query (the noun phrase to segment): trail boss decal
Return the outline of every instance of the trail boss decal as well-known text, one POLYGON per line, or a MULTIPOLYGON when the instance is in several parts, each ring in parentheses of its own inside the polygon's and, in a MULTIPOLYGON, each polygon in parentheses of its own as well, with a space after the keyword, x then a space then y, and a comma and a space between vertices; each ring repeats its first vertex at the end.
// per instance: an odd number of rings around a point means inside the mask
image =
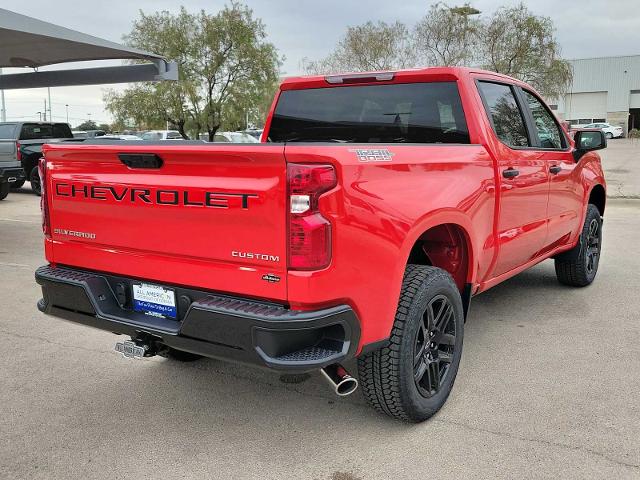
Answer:
POLYGON ((350 149, 349 152, 355 153, 357 157, 360 162, 388 162, 392 161, 394 154, 387 149, 350 149))
POLYGON ((101 201, 122 202, 137 204, 190 206, 226 209, 235 208, 248 210, 253 199, 259 198, 257 194, 238 192, 191 191, 183 190, 148 188, 139 188, 105 185, 91 185, 71 183, 58 182, 54 183, 54 194, 59 197, 66 197, 101 201))

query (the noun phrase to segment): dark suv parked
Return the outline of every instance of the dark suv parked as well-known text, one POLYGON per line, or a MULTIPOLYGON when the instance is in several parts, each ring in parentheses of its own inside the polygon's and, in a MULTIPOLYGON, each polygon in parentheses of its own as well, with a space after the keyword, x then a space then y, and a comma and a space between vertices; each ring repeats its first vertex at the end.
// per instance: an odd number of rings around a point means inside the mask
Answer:
MULTIPOLYGON (((54 143, 74 137, 68 124, 64 123, 34 122, 5 122, 0 124, 0 170, 4 164, 19 171, 24 168, 24 173, 5 176, 10 182, 11 188, 20 188, 26 180, 30 181, 33 192, 40 196, 40 180, 38 172, 38 161, 42 154, 42 145, 46 143, 54 143)), ((2 183, 0 183, 0 198, 2 193, 2 183)), ((5 187, 8 194, 8 186, 5 187)))

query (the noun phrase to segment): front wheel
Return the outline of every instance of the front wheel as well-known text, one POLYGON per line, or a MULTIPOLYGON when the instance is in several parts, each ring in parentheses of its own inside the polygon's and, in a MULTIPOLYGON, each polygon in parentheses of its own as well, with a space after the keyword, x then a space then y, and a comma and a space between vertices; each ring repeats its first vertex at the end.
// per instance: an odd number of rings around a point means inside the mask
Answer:
POLYGON ((359 358, 358 363, 359 376, 365 397, 370 405, 379 411, 395 418, 417 423, 428 419, 442 407, 450 394, 458 369, 462 353, 464 320, 462 303, 459 291, 450 275, 442 269, 429 266, 408 265, 405 272, 398 308, 388 345, 376 351, 359 358))
POLYGON ((572 286, 583 287, 592 283, 596 276, 599 264, 602 242, 602 218, 598 209, 594 204, 588 204, 585 222, 578 243, 574 248, 555 257, 555 269, 557 277, 560 283, 572 286))

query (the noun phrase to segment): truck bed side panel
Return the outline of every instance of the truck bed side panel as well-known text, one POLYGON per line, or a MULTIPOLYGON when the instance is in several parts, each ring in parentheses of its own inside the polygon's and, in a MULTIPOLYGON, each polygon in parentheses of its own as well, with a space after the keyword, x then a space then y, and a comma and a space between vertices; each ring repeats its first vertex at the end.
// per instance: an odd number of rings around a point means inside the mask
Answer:
POLYGON ((331 267, 317 272, 289 272, 289 300, 292 305, 323 304, 339 298, 354 307, 362 323, 362 344, 371 343, 388 337, 395 316, 405 265, 413 242, 428 228, 443 223, 456 223, 467 231, 474 253, 468 281, 484 277, 495 253, 494 231, 495 195, 495 165, 485 148, 479 145, 344 145, 340 146, 311 144, 286 145, 285 155, 288 162, 309 162, 332 163, 338 168, 339 188, 321 198, 320 206, 324 216, 333 222, 333 257, 331 267), (363 158, 363 154, 373 149, 379 153, 363 158))

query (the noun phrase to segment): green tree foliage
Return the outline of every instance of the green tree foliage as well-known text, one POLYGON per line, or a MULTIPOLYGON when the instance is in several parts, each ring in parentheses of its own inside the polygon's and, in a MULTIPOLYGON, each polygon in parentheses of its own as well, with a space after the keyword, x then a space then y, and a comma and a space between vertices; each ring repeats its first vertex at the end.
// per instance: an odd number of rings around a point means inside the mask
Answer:
POLYGON ((80 124, 76 127, 76 130, 86 131, 87 130, 94 130, 99 129, 97 125, 94 121, 90 120, 86 120, 80 124))
POLYGON ((523 3, 513 7, 501 7, 492 16, 484 17, 469 4, 452 7, 440 2, 431 7, 412 29, 401 23, 368 22, 360 26, 349 27, 330 55, 323 59, 315 61, 303 60, 303 66, 308 73, 331 73, 355 71, 388 70, 420 66, 463 66, 480 67, 515 77, 529 83, 548 98, 556 98, 565 92, 572 80, 571 65, 560 57, 560 48, 556 40, 553 23, 549 17, 533 15, 523 3))
POLYGON ((134 23, 131 33, 123 38, 128 45, 159 54, 178 63, 179 82, 146 83, 130 87, 121 93, 112 90, 107 92, 104 99, 108 110, 114 115, 117 124, 128 125, 134 124, 144 128, 163 128, 168 123, 179 131, 184 138, 198 138, 199 132, 207 132, 210 141, 221 126, 240 124, 237 118, 245 118, 247 111, 253 118, 263 113, 257 106, 263 104, 265 95, 273 95, 273 85, 277 82, 280 59, 274 46, 266 40, 265 26, 260 19, 254 19, 252 10, 239 3, 233 2, 214 15, 202 11, 192 14, 182 6, 178 15, 165 11, 148 14, 140 11, 140 16, 134 23))

